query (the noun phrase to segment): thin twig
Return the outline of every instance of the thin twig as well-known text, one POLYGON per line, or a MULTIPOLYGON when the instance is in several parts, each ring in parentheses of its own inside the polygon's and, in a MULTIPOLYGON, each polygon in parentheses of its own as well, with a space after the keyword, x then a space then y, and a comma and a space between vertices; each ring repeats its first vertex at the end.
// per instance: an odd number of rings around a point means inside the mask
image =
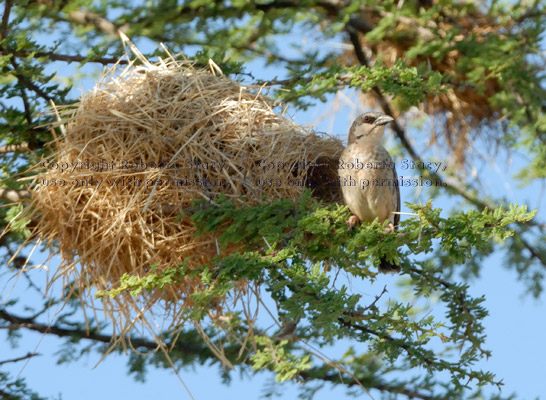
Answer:
POLYGON ((18 190, 3 188, 0 187, 0 198, 6 199, 13 202, 18 202, 22 201, 26 199, 30 199, 31 195, 29 191, 27 190, 18 190))
POLYGON ((41 355, 42 354, 36 353, 31 353, 29 352, 24 356, 12 359, 4 360, 5 361, 0 361, 0 365, 22 361, 33 357, 41 355))
POLYGON ((21 50, 14 51, 4 50, 0 52, 0 56, 11 55, 18 57, 27 57, 32 54, 34 58, 42 58, 44 57, 49 59, 52 61, 63 61, 68 63, 77 62, 86 62, 99 63, 105 65, 118 63, 121 64, 128 64, 129 61, 125 59, 120 59, 113 57, 107 57, 89 58, 85 56, 77 54, 75 55, 62 54, 51 52, 33 52, 21 50))
POLYGON ((13 68, 11 72, 17 79, 21 85, 34 92, 40 97, 48 102, 53 99, 40 88, 31 81, 17 71, 19 67, 15 59, 11 58, 10 62, 13 68))
POLYGON ((0 146, 0 154, 16 152, 28 152, 30 151, 29 144, 25 142, 26 143, 14 144, 0 146))

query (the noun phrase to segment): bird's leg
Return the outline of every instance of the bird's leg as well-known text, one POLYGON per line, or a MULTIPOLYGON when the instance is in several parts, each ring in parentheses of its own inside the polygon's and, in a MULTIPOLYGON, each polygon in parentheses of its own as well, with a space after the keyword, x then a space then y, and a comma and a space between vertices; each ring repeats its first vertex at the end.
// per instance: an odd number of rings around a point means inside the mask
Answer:
POLYGON ((389 222, 385 231, 386 234, 388 234, 394 231, 395 229, 394 224, 390 222, 389 222))
POLYGON ((389 221, 389 222, 385 230, 385 234, 388 234, 394 231, 395 229, 395 227, 393 223, 389 221))
POLYGON ((385 230, 385 234, 389 234, 395 231, 395 227, 394 222, 395 221, 394 217, 394 213, 390 213, 388 220, 389 221, 385 230))
POLYGON ((355 215, 351 215, 351 216, 346 223, 346 225, 348 225, 351 230, 356 224, 359 220, 359 218, 355 215))

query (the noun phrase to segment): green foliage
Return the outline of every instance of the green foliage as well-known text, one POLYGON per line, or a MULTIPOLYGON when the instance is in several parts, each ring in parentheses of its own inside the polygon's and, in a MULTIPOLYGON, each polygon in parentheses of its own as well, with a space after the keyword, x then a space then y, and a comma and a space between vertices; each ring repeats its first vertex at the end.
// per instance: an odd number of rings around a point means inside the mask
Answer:
POLYGON ((442 83, 442 76, 437 72, 430 72, 425 69, 407 66, 399 59, 393 67, 387 67, 378 63, 372 67, 362 66, 345 67, 334 63, 323 70, 313 69, 304 65, 292 67, 289 73, 296 77, 284 82, 284 89, 291 89, 288 91, 284 90, 276 92, 276 97, 284 102, 289 102, 305 109, 311 103, 305 103, 304 99, 311 97, 324 101, 327 93, 335 93, 344 87, 358 89, 364 92, 368 92, 375 88, 380 88, 383 92, 393 95, 394 99, 409 106, 416 105, 423 101, 426 96, 440 94, 445 92, 445 87, 442 83))
MULTIPOLYGON (((19 379, 12 380, 8 374, 0 372, 0 382, 2 385, 0 392, 3 400, 47 400, 47 398, 41 396, 37 393, 28 388, 26 383, 24 379, 17 378, 19 379)), ((58 397, 59 400, 62 398, 58 397)))
POLYGON ((288 341, 283 341, 276 343, 270 337, 260 336, 255 338, 256 343, 260 346, 251 359, 253 369, 259 370, 267 368, 273 370, 276 374, 276 381, 282 382, 293 378, 303 371, 308 370, 312 364, 309 354, 298 357, 287 350, 288 341))
MULTIPOLYGON (((127 289, 135 294, 142 290, 162 289, 165 284, 176 283, 174 277, 189 273, 200 278, 206 289, 192 295, 196 304, 187 317, 202 320, 206 317, 212 301, 236 292, 232 282, 255 281, 264 287, 278 307, 277 312, 281 320, 292 325, 294 337, 322 345, 346 338, 367 344, 372 353, 378 355, 384 364, 402 363, 409 369, 420 367, 430 372, 447 371, 451 377, 450 390, 454 393, 463 393, 468 383, 501 385, 491 372, 475 371, 471 365, 491 353, 483 348, 485 334, 482 322, 488 313, 483 307, 483 297, 473 298, 468 291, 468 284, 450 282, 443 277, 442 266, 427 262, 412 262, 411 258, 437 247, 461 264, 478 252, 504 240, 514 232, 508 225, 531 220, 535 212, 528 213, 525 206, 512 205, 507 211, 502 208, 481 211, 471 210, 448 217, 441 217, 441 210, 433 208, 431 202, 424 205, 407 204, 417 216, 404 221, 397 234, 384 234, 384 227, 377 222, 365 224, 352 231, 344 224, 349 215, 343 206, 320 206, 307 193, 297 202, 280 200, 251 207, 240 207, 223 197, 213 204, 197 202, 191 217, 201 232, 217 232, 219 244, 223 247, 235 243, 244 245, 240 251, 213 259, 212 263, 189 271, 183 264, 176 271, 152 272, 146 277, 124 277, 121 286, 107 293, 113 296, 127 289), (401 262, 402 269, 411 279, 414 296, 425 299, 438 292, 445 311, 444 317, 423 314, 409 303, 392 301, 385 307, 376 303, 364 304, 360 295, 351 294, 346 286, 336 287, 333 283, 335 270, 344 270, 352 276, 374 281, 377 274, 375 266, 383 254, 401 262)), ((275 372, 279 381, 305 378, 312 367, 309 351, 298 342, 276 339, 276 335, 254 337, 258 348, 250 358, 253 369, 267 368, 275 372)), ((246 332, 250 322, 240 318, 233 318, 223 341, 228 344, 234 339, 228 332, 246 332)), ((357 359, 342 363, 348 371, 361 370, 365 366, 357 359)), ((282 338, 287 327, 281 327, 277 335, 282 338)))
POLYGON ((106 293, 102 291, 98 291, 95 296, 99 298, 107 295, 113 297, 125 291, 129 291, 132 296, 138 296, 138 294, 144 290, 151 290, 154 288, 162 289, 167 285, 172 285, 178 283, 180 279, 176 276, 183 276, 185 270, 183 267, 179 269, 169 269, 160 273, 154 273, 158 266, 154 265, 150 267, 151 273, 143 277, 141 277, 125 274, 121 278, 119 287, 111 290, 106 293))

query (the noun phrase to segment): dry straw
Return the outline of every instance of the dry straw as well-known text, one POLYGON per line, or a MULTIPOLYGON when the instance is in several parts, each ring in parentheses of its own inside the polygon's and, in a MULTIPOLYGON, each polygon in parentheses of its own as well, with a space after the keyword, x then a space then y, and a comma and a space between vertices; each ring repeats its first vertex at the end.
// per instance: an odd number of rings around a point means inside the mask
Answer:
MULTIPOLYGON (((32 218, 37 221, 36 231, 49 247, 61 255, 62 263, 54 279, 63 278, 86 302, 95 291, 117 288, 124 273, 144 278, 153 266, 160 272, 186 262, 189 267, 209 262, 219 251, 214 235, 194 237, 195 229, 189 217, 179 217, 195 198, 213 201, 221 193, 241 204, 255 204, 263 199, 298 198, 305 187, 301 183, 310 178, 316 183, 336 179, 336 169, 323 168, 326 162, 335 165, 342 150, 341 141, 312 133, 273 111, 271 101, 261 94, 259 87, 244 86, 220 74, 218 68, 198 69, 190 62, 171 59, 153 64, 143 60, 143 65, 116 66, 105 74, 100 83, 72 107, 57 110, 64 133, 53 143, 55 154, 43 162, 32 193, 32 218), (312 168, 303 162, 323 165, 312 168)), ((190 294, 203 289, 201 280, 187 276, 181 283, 141 293, 136 297, 126 292, 102 299, 105 313, 113 322, 118 335, 137 325, 151 325, 150 315, 168 316, 162 329, 172 327, 192 304, 190 294)), ((318 184, 314 194, 328 202, 339 201, 339 192, 318 184)), ((238 282, 235 298, 250 291, 246 282, 238 282)), ((225 299, 218 299, 213 315, 222 316, 225 299)))

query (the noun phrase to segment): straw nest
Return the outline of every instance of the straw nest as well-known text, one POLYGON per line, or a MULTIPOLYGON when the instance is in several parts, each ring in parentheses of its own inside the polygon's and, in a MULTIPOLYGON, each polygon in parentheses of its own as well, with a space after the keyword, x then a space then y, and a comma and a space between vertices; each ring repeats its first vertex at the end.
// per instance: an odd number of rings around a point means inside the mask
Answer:
MULTIPOLYGON (((394 26, 386 31, 385 36, 375 42, 363 34, 358 38, 371 64, 379 60, 383 65, 391 67, 399 60, 403 60, 410 66, 428 65, 430 69, 452 77, 452 81, 446 93, 435 96, 428 96, 420 108, 426 114, 436 116, 430 138, 430 143, 442 142, 441 146, 449 148, 455 163, 462 168, 466 168, 465 162, 466 154, 476 136, 480 135, 485 136, 489 131, 478 128, 485 124, 493 124, 498 118, 500 110, 488 100, 502 90, 497 77, 493 76, 484 79, 482 87, 475 87, 464 82, 468 74, 475 71, 474 66, 464 67, 459 65, 464 56, 465 47, 457 44, 468 37, 476 37, 477 42, 486 40, 489 35, 496 34, 502 36, 501 32, 511 28, 513 21, 501 23, 492 16, 483 13, 477 7, 471 8, 466 4, 461 4, 465 8, 464 12, 453 12, 453 16, 446 18, 443 14, 438 14, 424 26, 417 25, 414 19, 402 16, 396 16, 383 11, 373 11, 365 12, 362 17, 372 26, 378 26, 383 18, 392 18, 394 26), (439 56, 419 55, 408 56, 407 51, 420 41, 428 43, 448 36, 452 30, 461 32, 445 45, 450 47, 449 51, 438 51, 439 56)), ((348 64, 359 64, 352 50, 348 50, 343 57, 348 64)), ((382 104, 373 96, 368 96, 364 100, 370 108, 376 108, 382 104)), ((393 102, 395 112, 401 114, 407 109, 407 104, 393 102)), ((420 2, 420 7, 428 8, 434 2, 420 2)))
MULTIPOLYGON (((153 269, 157 273, 184 263, 189 267, 206 263, 219 252, 214 235, 194 237, 195 228, 188 216, 180 217, 194 199, 214 200, 220 193, 241 204, 255 204, 266 199, 288 198, 297 199, 310 181, 315 195, 327 202, 339 201, 339 192, 330 185, 338 175, 334 167, 342 150, 341 141, 312 133, 273 111, 271 103, 256 87, 243 86, 214 71, 196 68, 190 62, 170 60, 142 66, 115 67, 106 74, 99 84, 73 107, 59 110, 63 135, 54 142, 56 153, 40 164, 42 171, 37 177, 31 208, 38 223, 36 230, 63 258, 57 275, 68 281, 74 280, 79 294, 116 288, 124 274, 143 277, 153 269)), ((113 320, 129 326, 137 310, 148 309, 159 302, 176 308, 175 313, 192 306, 190 294, 203 289, 201 281, 187 276, 180 283, 141 294, 140 306, 125 292, 112 299, 104 298, 106 308, 113 320)))

